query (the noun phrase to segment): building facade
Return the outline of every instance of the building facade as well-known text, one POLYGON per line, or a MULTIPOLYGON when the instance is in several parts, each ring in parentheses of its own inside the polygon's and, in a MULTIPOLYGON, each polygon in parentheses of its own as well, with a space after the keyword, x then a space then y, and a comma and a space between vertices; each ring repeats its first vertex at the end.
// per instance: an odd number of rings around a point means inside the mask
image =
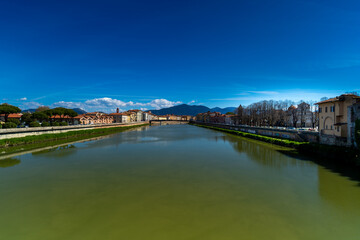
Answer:
POLYGON ((357 104, 360 98, 359 96, 352 94, 343 94, 343 95, 332 98, 316 103, 319 107, 319 124, 320 142, 327 144, 348 145, 352 142, 347 139, 352 137, 348 133, 350 130, 347 128, 351 127, 351 112, 349 113, 353 107, 353 105, 357 104))

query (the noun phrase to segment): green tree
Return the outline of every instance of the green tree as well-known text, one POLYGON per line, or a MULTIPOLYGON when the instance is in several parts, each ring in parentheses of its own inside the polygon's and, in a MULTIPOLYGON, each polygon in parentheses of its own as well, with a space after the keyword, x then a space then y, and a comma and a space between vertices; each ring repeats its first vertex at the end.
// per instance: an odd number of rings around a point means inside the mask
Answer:
POLYGON ((227 112, 226 115, 235 115, 235 113, 233 112, 227 112))
POLYGON ((5 122, 9 121, 8 120, 8 118, 9 114, 14 113, 20 113, 21 111, 21 109, 15 106, 5 103, 4 103, 0 105, 0 114, 4 114, 5 118, 5 122))
POLYGON ((47 118, 49 118, 47 114, 43 112, 35 112, 32 114, 32 118, 35 122, 36 120, 41 122, 47 120, 49 119, 47 118))
POLYGON ((36 110, 36 112, 41 112, 46 111, 51 109, 47 106, 39 106, 36 110))
POLYGON ((30 127, 40 127, 40 123, 35 121, 34 121, 30 123, 29 126, 30 127))
POLYGON ((49 127, 50 125, 50 123, 48 122, 42 122, 41 126, 44 127, 49 127))
POLYGON ((68 126, 68 123, 64 121, 62 122, 60 122, 60 126, 68 126))
POLYGON ((20 123, 20 120, 13 118, 9 119, 8 118, 8 122, 11 122, 16 124, 17 125, 21 124, 20 123))
POLYGON ((33 121, 32 118, 32 114, 28 113, 24 113, 21 117, 21 122, 22 122, 28 125, 33 121))
POLYGON ((18 125, 12 122, 6 122, 3 126, 3 128, 16 128, 17 126, 18 125))

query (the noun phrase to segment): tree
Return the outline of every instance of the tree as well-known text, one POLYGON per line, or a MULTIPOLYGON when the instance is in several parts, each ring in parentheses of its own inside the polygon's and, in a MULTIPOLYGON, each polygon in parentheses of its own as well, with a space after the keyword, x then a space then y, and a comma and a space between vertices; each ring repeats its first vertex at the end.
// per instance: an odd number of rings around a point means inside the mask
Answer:
POLYGON ((298 115, 298 110, 295 106, 291 105, 293 106, 290 106, 288 110, 290 114, 292 121, 293 127, 295 128, 297 127, 298 115))
POLYGON ((49 118, 47 114, 43 112, 34 112, 32 115, 32 119, 36 121, 36 120, 40 122, 45 121, 43 120, 48 120, 48 118, 49 118))
POLYGON ((8 120, 8 118, 9 114, 16 113, 20 113, 21 111, 21 109, 15 106, 5 103, 4 103, 0 105, 0 114, 4 114, 5 122, 9 121, 8 120))
POLYGON ((323 97, 319 100, 322 101, 328 100, 328 97, 323 97))
POLYGON ((22 122, 28 125, 33 121, 32 116, 32 114, 28 113, 24 113, 21 117, 21 122, 22 122))
POLYGON ((30 123, 29 126, 30 127, 40 127, 41 126, 40 123, 39 123, 35 121, 34 121, 30 123))
POLYGON ((19 120, 15 118, 11 119, 8 119, 8 122, 12 122, 12 123, 16 124, 17 127, 20 123, 20 120, 19 120))
POLYGON ((350 91, 352 92, 346 92, 346 94, 352 94, 358 96, 360 96, 360 93, 355 91, 350 91))
POLYGON ((44 127, 49 127, 50 125, 50 123, 48 122, 42 122, 41 126, 44 127))
POLYGON ((17 126, 15 123, 11 122, 6 122, 3 126, 3 128, 16 128, 17 126))
POLYGON ((41 112, 46 111, 51 109, 47 106, 40 106, 34 111, 37 112, 41 112))
POLYGON ((317 126, 318 122, 318 115, 317 108, 318 110, 318 105, 316 105, 314 101, 311 101, 309 102, 310 106, 310 114, 312 115, 310 115, 312 127, 313 129, 317 126))

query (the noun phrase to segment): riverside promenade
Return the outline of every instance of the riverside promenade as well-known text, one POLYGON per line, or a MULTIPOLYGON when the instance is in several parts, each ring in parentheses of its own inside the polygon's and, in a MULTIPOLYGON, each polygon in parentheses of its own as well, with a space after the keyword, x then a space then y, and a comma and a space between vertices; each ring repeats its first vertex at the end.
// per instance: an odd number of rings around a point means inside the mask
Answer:
POLYGON ((206 126, 210 126, 227 129, 239 131, 271 137, 285 139, 302 142, 306 142, 319 143, 319 132, 303 131, 288 129, 283 129, 264 127, 258 127, 238 125, 231 125, 216 123, 209 123, 193 121, 192 123, 206 126))
POLYGON ((120 127, 133 126, 146 124, 150 123, 147 121, 144 121, 140 122, 123 123, 101 124, 82 125, 60 126, 44 127, 22 128, 18 128, 0 129, 0 140, 2 139, 6 139, 23 137, 27 136, 47 134, 62 133, 73 131, 85 130, 101 128, 120 127))

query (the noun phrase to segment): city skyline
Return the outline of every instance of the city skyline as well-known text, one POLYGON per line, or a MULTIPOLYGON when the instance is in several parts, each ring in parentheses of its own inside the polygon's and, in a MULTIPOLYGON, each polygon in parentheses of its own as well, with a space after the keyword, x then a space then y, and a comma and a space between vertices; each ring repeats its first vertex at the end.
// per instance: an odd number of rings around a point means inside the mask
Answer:
POLYGON ((144 1, 121 2, 117 1, 72 1, 70 5, 62 2, 32 1, 3 2, 0 10, 1 30, 0 47, 0 77, 2 88, 0 101, 19 106, 24 109, 35 108, 39 105, 73 107, 114 110, 115 105, 124 110, 132 108, 147 109, 156 109, 184 103, 214 107, 235 107, 241 104, 246 105, 263 100, 272 100, 317 101, 324 97, 335 97, 345 92, 360 91, 359 79, 360 71, 360 31, 358 27, 360 20, 360 4, 356 1, 337 2, 333 1, 304 1, 228 1, 224 2, 210 1, 184 1, 178 2, 156 1, 151 3, 144 1))

